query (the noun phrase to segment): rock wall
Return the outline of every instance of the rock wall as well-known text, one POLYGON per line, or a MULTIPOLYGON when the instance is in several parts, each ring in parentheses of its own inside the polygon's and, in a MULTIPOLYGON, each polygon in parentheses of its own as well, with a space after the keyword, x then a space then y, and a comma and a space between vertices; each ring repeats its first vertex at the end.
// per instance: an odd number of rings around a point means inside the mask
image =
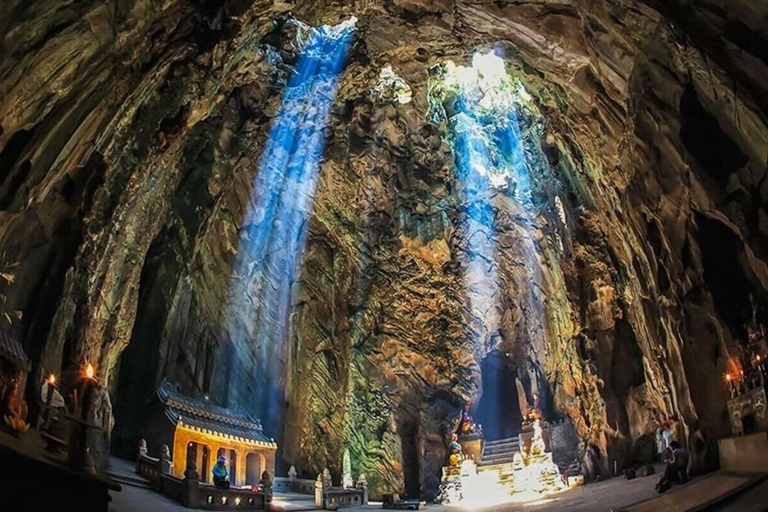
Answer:
MULTIPOLYGON (((581 439, 584 468, 594 475, 631 461, 638 442, 662 415, 677 417, 685 437, 701 429, 710 449, 695 458, 700 468, 715 466, 715 440, 728 433, 722 376, 753 315, 765 322, 768 171, 768 1, 532 0, 528 1, 358 0, 353 3, 182 0, 12 1, 0 11, 0 254, 17 265, 15 283, 4 288, 9 307, 25 312, 17 328, 35 365, 27 396, 32 399, 43 374, 54 370, 71 384, 83 359, 95 361, 100 377, 109 384, 116 422, 112 448, 128 454, 141 427, 141 409, 162 377, 179 382, 186 390, 259 410, 252 397, 259 386, 275 386, 285 396, 284 431, 275 431, 284 461, 311 475, 328 466, 338 479, 347 447, 355 474, 365 472, 374 495, 393 490, 432 497, 446 456, 446 435, 456 426, 462 406, 480 401, 483 358, 494 349, 507 354, 529 397, 538 390, 549 415, 571 418, 581 439), (278 382, 258 378, 265 348, 254 343, 246 355, 237 351, 228 330, 235 312, 228 307, 233 265, 261 155, 287 79, 299 54, 295 17, 311 25, 339 22, 354 13, 360 21, 332 114, 300 277, 293 287, 290 329, 280 343, 278 382), (468 234, 459 221, 465 210, 445 129, 430 113, 430 68, 449 59, 466 64, 476 50, 503 50, 508 70, 532 96, 525 153, 541 157, 535 174, 536 208, 530 212, 507 194, 495 194, 490 202, 497 230, 483 235, 499 249, 487 272, 498 276, 497 305, 479 318, 468 306, 476 292, 463 281, 468 234), (378 90, 380 70, 388 65, 410 87, 412 101, 402 104, 378 90)), ((239 311, 258 311, 260 297, 247 297, 239 311)))

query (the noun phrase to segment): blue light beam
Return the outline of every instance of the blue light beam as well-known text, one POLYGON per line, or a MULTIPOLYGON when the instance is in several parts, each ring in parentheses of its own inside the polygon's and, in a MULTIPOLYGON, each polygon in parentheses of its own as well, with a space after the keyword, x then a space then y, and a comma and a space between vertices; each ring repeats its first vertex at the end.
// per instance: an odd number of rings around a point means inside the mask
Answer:
MULTIPOLYGON (((275 433, 281 411, 280 382, 283 376, 280 361, 288 335, 291 297, 305 243, 308 218, 311 213, 325 144, 325 130, 336 95, 339 77, 345 66, 348 49, 354 33, 355 18, 334 27, 324 26, 311 30, 306 37, 298 63, 284 93, 278 115, 274 120, 260 163, 241 233, 239 248, 234 267, 235 282, 230 293, 230 311, 235 311, 229 326, 229 333, 235 352, 231 368, 238 373, 255 366, 255 375, 242 376, 253 394, 252 405, 261 415, 266 425, 275 433)), ((235 382, 244 381, 236 375, 235 382)))

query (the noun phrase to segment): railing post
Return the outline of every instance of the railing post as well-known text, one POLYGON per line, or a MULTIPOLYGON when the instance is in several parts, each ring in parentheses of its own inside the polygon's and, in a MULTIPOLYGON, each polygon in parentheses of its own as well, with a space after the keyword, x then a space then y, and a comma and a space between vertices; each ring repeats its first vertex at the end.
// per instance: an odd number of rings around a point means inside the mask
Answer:
POLYGON ((325 508, 324 507, 324 484, 323 473, 319 473, 315 483, 315 506, 321 509, 325 508))
POLYGON ((145 439, 141 438, 138 444, 138 451, 137 455, 135 471, 137 474, 140 473, 140 466, 142 457, 147 456, 147 443, 145 439))
POLYGON ((162 446, 160 460, 160 469, 161 475, 168 475, 172 473, 172 466, 169 447, 164 444, 162 446))
POLYGON ((199 476, 196 468, 196 464, 194 461, 190 461, 184 473, 183 488, 182 501, 184 505, 190 508, 197 508, 200 504, 200 497, 199 476))
POLYGON ((364 474, 361 473, 357 481, 356 485, 358 489, 362 489, 363 493, 362 498, 362 504, 365 505, 368 503, 368 486, 367 479, 364 474))
POLYGON ((264 499, 264 509, 266 510, 272 501, 273 493, 272 481, 269 473, 266 469, 262 474, 261 479, 259 483, 263 493, 264 499))

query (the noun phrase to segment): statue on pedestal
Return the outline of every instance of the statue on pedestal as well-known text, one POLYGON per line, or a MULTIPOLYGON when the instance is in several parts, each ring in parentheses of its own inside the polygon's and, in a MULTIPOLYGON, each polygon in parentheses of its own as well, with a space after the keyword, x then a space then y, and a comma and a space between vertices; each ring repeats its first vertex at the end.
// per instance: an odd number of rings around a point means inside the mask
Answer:
POLYGON ((532 455, 539 455, 545 452, 545 445, 542 433, 542 430, 539 419, 534 419, 533 424, 534 433, 532 439, 529 453, 532 455))
POLYGON ((462 451, 461 446, 458 441, 458 437, 456 433, 452 434, 451 442, 449 446, 449 466, 454 467, 458 467, 461 465, 462 457, 462 451))
POLYGON ((465 406, 462 414, 462 418, 460 422, 459 429, 459 433, 462 435, 466 435, 474 433, 481 431, 481 427, 475 423, 472 416, 469 411, 469 405, 465 406))

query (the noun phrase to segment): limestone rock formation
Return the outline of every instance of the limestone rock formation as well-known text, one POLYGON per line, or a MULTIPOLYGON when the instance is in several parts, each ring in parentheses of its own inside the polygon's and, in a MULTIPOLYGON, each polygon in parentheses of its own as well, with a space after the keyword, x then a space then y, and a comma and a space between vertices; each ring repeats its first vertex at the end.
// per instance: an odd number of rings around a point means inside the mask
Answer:
POLYGON ((15 283, 0 290, 24 316, 16 326, 35 365, 26 396, 38 396, 43 374, 56 371, 71 386, 82 360, 94 361, 99 377, 109 382, 114 416, 113 450, 129 454, 136 445, 143 406, 163 377, 178 382, 188 393, 207 393, 221 402, 260 410, 252 396, 261 387, 275 388, 286 403, 275 432, 285 464, 313 476, 327 466, 338 480, 347 449, 354 476, 365 473, 373 496, 392 491, 433 498, 463 404, 478 404, 483 389, 482 360, 493 351, 503 352, 529 398, 538 391, 547 415, 570 418, 583 442, 582 457, 593 476, 631 461, 634 446, 663 415, 679 419, 685 437, 700 429, 710 446, 708 466, 714 466, 715 439, 727 434, 722 375, 754 315, 765 324, 768 287, 768 3, 764 0, 526 0, 522 1, 394 0, 316 1, 214 0, 11 0, 0 7, 0 255, 17 263, 15 283), (353 14, 360 20, 332 113, 299 278, 292 286, 289 329, 276 340, 280 354, 266 362, 254 335, 246 355, 236 352, 230 331, 234 315, 254 315, 264 305, 260 296, 243 296, 238 308, 228 308, 239 241, 253 227, 244 222, 269 129, 299 54, 301 26, 339 23, 353 14), (445 123, 431 112, 432 69, 449 60, 466 66, 476 51, 503 53, 509 75, 527 90, 531 106, 521 118, 525 155, 533 164, 533 208, 500 189, 487 202, 496 227, 477 242, 497 247, 483 271, 496 276, 493 304, 480 315, 470 306, 486 296, 465 281, 470 233, 460 221, 467 211, 445 123), (393 73, 382 87, 381 71, 389 65, 393 73), (276 368, 277 379, 265 377, 264 365, 276 368))

